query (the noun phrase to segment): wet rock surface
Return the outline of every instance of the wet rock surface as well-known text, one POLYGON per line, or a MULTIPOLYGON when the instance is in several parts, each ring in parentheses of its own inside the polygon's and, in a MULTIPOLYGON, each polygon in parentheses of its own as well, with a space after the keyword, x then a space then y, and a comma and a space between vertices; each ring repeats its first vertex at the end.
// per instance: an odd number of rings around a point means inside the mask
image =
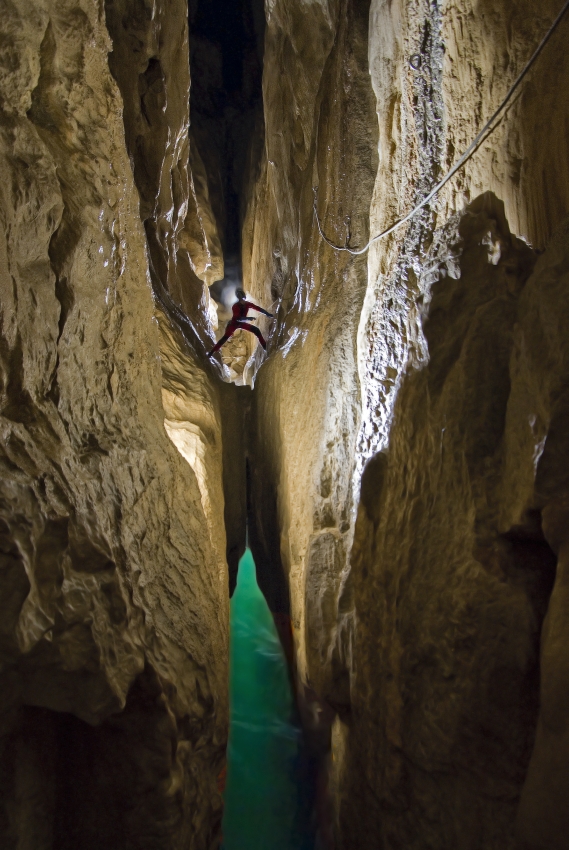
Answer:
POLYGON ((368 17, 366 4, 313 4, 309 7, 275 3, 268 14, 264 80, 266 155, 244 227, 244 281, 262 304, 274 302, 277 321, 269 346, 270 357, 257 374, 253 400, 252 497, 257 514, 253 522, 252 543, 261 587, 277 610, 287 610, 289 592, 292 622, 298 636, 298 663, 303 676, 308 675, 304 636, 305 618, 316 617, 310 642, 313 664, 309 675, 320 681, 330 677, 330 664, 323 662, 334 643, 341 574, 351 539, 352 481, 346 470, 352 466, 359 416, 356 334, 368 280, 365 261, 331 253, 316 235, 312 209, 314 183, 320 186, 319 207, 322 218, 334 217, 346 196, 354 199, 351 228, 354 242, 367 239, 367 220, 376 167, 377 125, 367 63, 368 17), (305 592, 312 597, 305 605, 305 592))
POLYGON ((126 142, 140 199, 140 213, 147 235, 153 283, 156 288, 165 290, 191 321, 193 331, 208 350, 210 343, 208 336, 210 313, 209 285, 223 276, 223 258, 216 218, 210 202, 206 171, 199 151, 189 132, 189 113, 190 75, 188 37, 187 3, 176 0, 155 3, 150 0, 108 0, 105 6, 106 23, 113 43, 108 65, 118 84, 124 103, 123 113, 126 142))

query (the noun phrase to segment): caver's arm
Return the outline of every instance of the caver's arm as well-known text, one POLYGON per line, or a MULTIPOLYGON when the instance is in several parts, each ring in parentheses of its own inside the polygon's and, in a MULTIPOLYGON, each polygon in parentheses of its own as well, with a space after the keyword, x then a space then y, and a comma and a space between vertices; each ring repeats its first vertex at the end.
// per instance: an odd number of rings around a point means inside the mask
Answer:
POLYGON ((255 304, 247 301, 243 301, 242 304, 248 308, 253 309, 273 319, 273 314, 272 314, 255 304))

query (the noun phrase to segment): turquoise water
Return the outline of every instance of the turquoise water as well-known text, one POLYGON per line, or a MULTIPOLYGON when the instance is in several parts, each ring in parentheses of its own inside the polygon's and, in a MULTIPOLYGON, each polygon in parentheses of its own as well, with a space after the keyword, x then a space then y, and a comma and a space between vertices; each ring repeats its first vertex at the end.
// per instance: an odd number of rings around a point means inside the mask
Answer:
POLYGON ((310 822, 312 804, 310 782, 303 753, 301 732, 294 719, 295 711, 286 661, 271 613, 257 584, 255 565, 251 552, 248 548, 240 561, 237 586, 231 601, 230 630, 230 731, 228 749, 227 783, 224 795, 223 850, 313 850, 314 842, 310 822))

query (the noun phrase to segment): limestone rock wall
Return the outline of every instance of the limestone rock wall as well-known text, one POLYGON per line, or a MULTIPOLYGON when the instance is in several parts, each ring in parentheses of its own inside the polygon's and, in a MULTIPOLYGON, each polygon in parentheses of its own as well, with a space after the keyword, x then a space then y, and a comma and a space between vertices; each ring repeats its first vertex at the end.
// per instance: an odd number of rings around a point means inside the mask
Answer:
MULTIPOLYGON (((136 32, 126 10, 106 9, 135 50, 138 31, 143 47, 131 95, 143 103, 151 130, 139 133, 140 158, 131 153, 137 192, 127 149, 135 107, 122 100, 108 65, 122 45, 109 39, 103 6, 90 0, 5 2, 1 18, 0 298, 2 310, 0 444, 1 577, 0 845, 7 848, 98 847, 206 848, 216 846, 220 814, 216 777, 223 763, 227 719, 226 678, 228 604, 221 480, 221 423, 218 396, 211 379, 154 304, 144 226, 163 235, 152 260, 175 299, 196 241, 188 240, 185 257, 171 246, 184 242, 192 197, 187 141, 187 41, 185 4, 136 5, 136 32), (148 25, 164 53, 149 47, 148 25), (182 437, 178 452, 164 430, 182 437), (175 221, 165 224, 172 207, 175 221)), ((205 274, 207 247, 216 241, 206 226, 196 238, 202 251, 192 255, 196 273, 205 274)))
MULTIPOLYGON (((364 469, 350 576, 356 609, 350 719, 335 726, 335 744, 344 757, 337 760, 341 829, 349 847, 373 847, 372 834, 385 846, 446 847, 463 840, 466 846, 517 847, 514 826, 534 740, 538 708, 540 631, 555 576, 555 556, 541 528, 540 514, 547 499, 543 475, 546 445, 556 442, 550 426, 557 389, 566 379, 565 370, 550 369, 549 351, 563 352, 565 345, 543 313, 566 310, 566 274, 563 270, 566 230, 538 261, 526 244, 510 236, 501 203, 489 193, 476 201, 439 233, 425 258, 417 292, 423 294, 424 359, 402 377, 387 445, 364 469), (366 799, 363 819, 350 802, 353 798, 366 799)), ((540 842, 528 846, 562 846, 540 842)))
POLYGON ((377 125, 367 63, 368 11, 366 4, 336 3, 291 4, 275 2, 268 7, 264 81, 266 154, 244 227, 244 269, 246 285, 267 308, 272 304, 278 324, 268 348, 272 355, 257 373, 253 398, 252 493, 256 516, 252 529, 253 549, 271 603, 276 610, 287 610, 289 592, 293 626, 298 637, 297 658, 302 678, 316 680, 327 693, 343 685, 330 681, 332 668, 327 656, 335 642, 337 602, 351 540, 353 497, 350 469, 355 451, 360 401, 357 380, 356 334, 367 283, 366 262, 332 254, 320 241, 312 225, 313 185, 320 183, 322 211, 340 206, 346 196, 354 199, 352 230, 355 240, 365 240, 376 163, 377 125), (305 607, 305 593, 312 599, 305 607))
POLYGON ((458 157, 501 100, 561 5, 551 1, 537 9, 526 3, 333 2, 267 3, 264 85, 266 140, 261 174, 253 189, 244 229, 246 285, 267 308, 273 302, 278 315, 270 359, 256 372, 252 453, 257 558, 263 565, 272 606, 291 609, 300 681, 335 708, 331 777, 337 841, 341 848, 563 847, 566 831, 564 722, 563 571, 554 589, 542 643, 539 638, 555 575, 565 559, 564 471, 567 461, 563 398, 568 376, 560 325, 567 322, 566 228, 569 200, 565 143, 569 115, 565 20, 494 133, 432 207, 360 259, 336 252, 321 242, 312 212, 312 188, 318 186, 318 211, 330 239, 357 247, 410 209, 458 157))
POLYGON ((223 277, 223 258, 216 220, 210 204, 207 175, 199 151, 189 133, 189 112, 190 80, 187 3, 179 0, 107 0, 105 7, 106 21, 112 41, 109 67, 119 86, 124 102, 124 120, 126 141, 140 198, 140 211, 148 239, 154 285, 165 289, 192 322, 194 333, 210 346, 203 318, 211 312, 215 323, 215 308, 210 302, 208 285, 223 277))

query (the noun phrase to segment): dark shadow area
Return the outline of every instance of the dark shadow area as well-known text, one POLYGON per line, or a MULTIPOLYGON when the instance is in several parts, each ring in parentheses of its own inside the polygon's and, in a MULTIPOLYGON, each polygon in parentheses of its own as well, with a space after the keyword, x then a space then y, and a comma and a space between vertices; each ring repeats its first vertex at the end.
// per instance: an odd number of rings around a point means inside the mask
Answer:
POLYGON ((0 846, 5 850, 127 850, 170 850, 179 839, 187 840, 191 826, 184 802, 184 783, 172 782, 181 770, 176 763, 178 747, 183 738, 193 739, 192 748, 199 737, 199 730, 184 730, 173 714, 160 681, 152 669, 148 667, 133 683, 124 710, 94 727, 70 714, 32 706, 23 706, 11 712, 10 727, 0 738, 0 846))
MULTIPOLYGON (((247 513, 249 545, 253 553, 257 570, 257 581, 271 611, 275 614, 290 615, 290 600, 288 582, 284 572, 279 550, 280 530, 277 507, 277 490, 270 490, 265 479, 267 471, 255 457, 249 456, 247 462, 247 513)), ((250 416, 250 422, 255 420, 250 416)))
POLYGON ((205 166, 211 203, 219 227, 225 259, 225 279, 213 285, 211 291, 214 298, 227 307, 233 299, 235 287, 241 283, 241 226, 246 207, 248 190, 260 158, 263 142, 262 70, 265 21, 263 0, 189 0, 191 91, 190 99, 191 119, 191 133, 205 166))
POLYGON ((555 580, 557 557, 547 542, 543 533, 541 510, 528 510, 525 514, 521 524, 513 527, 501 537, 507 542, 512 564, 517 573, 525 576, 532 589, 530 595, 538 617, 542 621, 546 611, 555 580))
POLYGON ((224 519, 226 534, 226 554, 229 577, 229 592, 232 596, 236 585, 239 560, 245 551, 246 543, 247 510, 246 457, 245 451, 246 439, 245 431, 249 420, 249 411, 252 392, 248 386, 240 387, 233 384, 219 384, 221 408, 223 460, 224 519))

